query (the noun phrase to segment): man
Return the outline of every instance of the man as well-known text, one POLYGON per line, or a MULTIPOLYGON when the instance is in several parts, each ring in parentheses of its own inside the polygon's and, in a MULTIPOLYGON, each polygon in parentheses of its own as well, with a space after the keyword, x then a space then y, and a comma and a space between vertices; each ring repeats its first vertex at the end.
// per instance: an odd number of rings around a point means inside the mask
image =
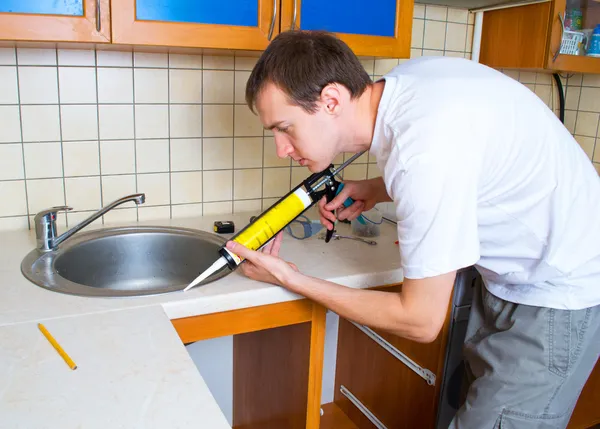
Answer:
POLYGON ((249 260, 241 268, 251 278, 280 285, 316 301, 345 318, 421 342, 434 341, 443 325, 457 269, 475 265, 486 283, 473 304, 464 353, 473 379, 464 404, 450 426, 454 428, 565 428, 580 391, 600 354, 600 181, 589 160, 556 116, 527 88, 492 69, 464 59, 428 57, 403 63, 374 84, 348 46, 327 33, 289 32, 276 37, 259 59, 247 83, 246 98, 250 107, 256 109, 265 128, 273 130, 278 157, 290 157, 313 172, 324 170, 339 153, 368 150, 375 157, 383 178, 347 182, 341 194, 328 204, 319 202, 322 223, 331 229, 336 218, 351 219, 382 201, 395 202, 401 263, 405 277, 401 294, 355 289, 302 275, 296 267, 278 258, 281 235, 261 252, 253 252, 230 241, 227 248, 249 260), (349 196, 356 202, 346 209, 342 203, 349 196))

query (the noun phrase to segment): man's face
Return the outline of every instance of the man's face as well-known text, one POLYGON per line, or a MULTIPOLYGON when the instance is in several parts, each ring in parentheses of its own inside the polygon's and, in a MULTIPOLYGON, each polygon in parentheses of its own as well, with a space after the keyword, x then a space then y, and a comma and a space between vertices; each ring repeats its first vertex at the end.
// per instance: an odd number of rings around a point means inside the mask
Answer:
POLYGON ((256 107, 261 121, 264 127, 273 131, 277 154, 281 158, 290 157, 301 165, 306 167, 312 172, 320 172, 329 166, 337 154, 338 141, 340 140, 339 123, 335 116, 326 112, 321 102, 317 102, 318 109, 314 114, 310 114, 300 107, 290 104, 284 92, 271 83, 267 83, 257 98, 256 107))

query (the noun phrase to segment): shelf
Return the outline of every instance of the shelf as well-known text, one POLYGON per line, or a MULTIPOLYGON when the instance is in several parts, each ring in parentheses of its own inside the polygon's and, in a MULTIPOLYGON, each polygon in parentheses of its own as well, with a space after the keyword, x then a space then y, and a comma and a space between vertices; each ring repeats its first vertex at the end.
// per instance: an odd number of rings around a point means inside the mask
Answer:
POLYGON ((600 57, 581 56, 573 55, 562 55, 562 54, 557 57, 556 61, 551 63, 551 68, 560 71, 582 73, 600 73, 600 57))
POLYGON ((320 425, 320 429, 358 429, 358 428, 335 403, 330 403, 322 405, 323 413, 321 417, 320 425))

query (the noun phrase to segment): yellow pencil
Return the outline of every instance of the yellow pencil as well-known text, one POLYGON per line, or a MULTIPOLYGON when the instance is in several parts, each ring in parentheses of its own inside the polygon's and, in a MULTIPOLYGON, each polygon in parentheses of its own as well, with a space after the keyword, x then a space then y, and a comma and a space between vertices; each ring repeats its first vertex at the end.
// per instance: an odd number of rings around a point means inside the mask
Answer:
POLYGON ((38 327, 43 334, 55 349, 68 365, 72 370, 78 369, 77 366, 74 362, 66 353, 49 332, 45 327, 45 326, 38 322, 38 327))

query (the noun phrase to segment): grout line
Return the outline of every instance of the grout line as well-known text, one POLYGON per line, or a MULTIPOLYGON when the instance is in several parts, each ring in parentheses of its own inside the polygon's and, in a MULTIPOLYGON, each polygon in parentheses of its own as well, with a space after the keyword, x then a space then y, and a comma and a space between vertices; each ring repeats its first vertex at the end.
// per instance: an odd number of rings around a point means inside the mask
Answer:
POLYGON ((169 218, 172 219, 173 218, 173 214, 172 203, 173 205, 172 196, 172 177, 173 173, 172 171, 171 148, 171 103, 170 78, 171 78, 169 69, 167 69, 167 94, 168 126, 168 161, 169 183, 169 218))
MULTIPOLYGON (((235 174, 234 176, 235 168, 235 161, 236 139, 235 134, 236 112, 235 105, 232 105, 233 113, 233 118, 232 122, 234 138, 232 140, 232 147, 231 180, 231 199, 233 200, 234 195, 235 181, 235 174)), ((233 85, 231 89, 232 93, 232 99, 235 103, 235 82, 236 84, 235 76, 235 72, 233 72, 233 85)), ((231 208, 233 213, 233 202, 231 208)), ((234 68, 235 66, 235 56, 234 58, 234 68)))
POLYGON ((19 105, 19 115, 21 144, 22 154, 23 180, 25 191, 25 197, 28 229, 31 230, 31 223, 29 205, 29 199, 27 183, 26 163, 25 156, 25 149, 23 133, 23 128, 22 109, 20 105, 20 90, 19 71, 17 49, 16 47, 14 48, 15 54, 15 61, 17 92, 17 98, 19 105))
MULTIPOLYGON (((60 86, 60 82, 58 68, 56 65, 57 94, 58 100, 59 126, 60 144, 61 155, 62 171, 63 192, 64 205, 67 205, 66 183, 65 174, 65 160, 64 151, 63 134, 62 111, 61 107, 60 86)), ((65 214, 66 221, 66 227, 69 228, 69 218, 68 214, 65 214)), ((56 59, 58 65, 58 50, 54 48, 56 59)))
MULTIPOLYGON (((135 68, 131 67, 132 79, 133 113, 133 130, 134 152, 134 172, 135 188, 137 193, 139 193, 138 184, 137 158, 137 148, 136 125, 136 118, 135 87, 135 76, 134 69, 135 68)), ((136 221, 139 221, 139 206, 135 204, 136 214, 136 221)), ((132 66, 134 59, 133 57, 134 53, 132 51, 132 66)))
MULTIPOLYGON (((94 64, 95 82, 95 86, 97 121, 98 145, 98 164, 100 176, 99 178, 100 182, 100 203, 101 207, 104 207, 103 183, 102 166, 101 144, 100 123, 100 117, 99 113, 100 107, 98 102, 99 98, 98 70, 97 57, 95 49, 94 52, 94 64)), ((102 216, 101 223, 103 226, 105 223, 105 218, 106 217, 102 216)))
MULTIPOLYGON (((204 151, 205 147, 205 140, 204 133, 205 135, 204 112, 204 71, 203 66, 200 71, 201 87, 201 105, 202 103, 200 119, 201 125, 201 147, 202 161, 201 168, 202 166, 201 196, 201 200, 202 204, 201 209, 201 214, 204 215, 204 211, 205 187, 205 178, 204 169, 205 155, 204 151)), ((204 55, 202 53, 201 63, 204 67, 204 55)), ((170 53, 169 56, 170 59, 170 53)))

